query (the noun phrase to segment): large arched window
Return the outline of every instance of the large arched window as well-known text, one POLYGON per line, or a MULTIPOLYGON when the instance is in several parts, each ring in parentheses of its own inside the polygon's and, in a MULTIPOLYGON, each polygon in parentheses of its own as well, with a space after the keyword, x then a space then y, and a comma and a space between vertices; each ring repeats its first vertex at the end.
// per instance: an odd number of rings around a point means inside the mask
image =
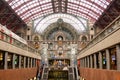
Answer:
POLYGON ((63 21, 72 25, 73 27, 73 29, 74 27, 78 34, 79 33, 85 31, 87 27, 87 20, 80 17, 76 17, 72 15, 68 14, 57 13, 59 14, 54 14, 47 16, 44 18, 42 17, 34 21, 34 25, 35 31, 39 32, 40 33, 44 32, 45 29, 52 23, 56 22, 59 18, 63 19, 63 21))

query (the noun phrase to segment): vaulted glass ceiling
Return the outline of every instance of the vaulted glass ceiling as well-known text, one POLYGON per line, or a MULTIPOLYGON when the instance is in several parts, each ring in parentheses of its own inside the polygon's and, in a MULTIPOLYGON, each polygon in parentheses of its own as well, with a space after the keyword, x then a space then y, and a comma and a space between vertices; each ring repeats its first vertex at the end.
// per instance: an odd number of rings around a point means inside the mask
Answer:
POLYGON ((65 13, 74 15, 82 17, 86 19, 88 19, 94 22, 97 20, 104 10, 105 10, 112 0, 4 0, 8 2, 8 3, 15 11, 22 19, 23 20, 26 22, 28 22, 32 19, 33 20, 40 17, 56 13, 65 13))

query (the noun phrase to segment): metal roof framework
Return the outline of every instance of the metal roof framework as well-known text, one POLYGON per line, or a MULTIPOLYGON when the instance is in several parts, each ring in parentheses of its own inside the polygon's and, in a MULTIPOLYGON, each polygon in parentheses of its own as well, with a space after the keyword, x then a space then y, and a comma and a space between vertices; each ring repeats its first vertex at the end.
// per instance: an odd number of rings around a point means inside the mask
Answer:
POLYGON ((66 13, 71 14, 73 15, 82 17, 86 19, 91 20, 94 22, 95 22, 104 11, 110 3, 113 0, 5 0, 12 8, 20 17, 21 18, 23 18, 21 19, 25 21, 23 22, 30 22, 28 21, 33 20, 40 17, 48 15, 55 13, 66 13))

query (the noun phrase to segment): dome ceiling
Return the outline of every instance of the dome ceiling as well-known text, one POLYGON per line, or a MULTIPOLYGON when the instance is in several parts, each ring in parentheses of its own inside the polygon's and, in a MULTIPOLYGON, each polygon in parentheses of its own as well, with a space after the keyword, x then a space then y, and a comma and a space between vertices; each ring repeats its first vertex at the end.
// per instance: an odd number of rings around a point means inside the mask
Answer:
POLYGON ((20 17, 21 18, 23 18, 21 19, 25 21, 23 22, 27 22, 31 20, 31 19, 33 20, 43 16, 45 16, 56 13, 64 13, 71 14, 73 15, 82 17, 86 19, 92 20, 94 22, 97 20, 104 10, 105 10, 112 0, 5 0, 12 8, 20 17))

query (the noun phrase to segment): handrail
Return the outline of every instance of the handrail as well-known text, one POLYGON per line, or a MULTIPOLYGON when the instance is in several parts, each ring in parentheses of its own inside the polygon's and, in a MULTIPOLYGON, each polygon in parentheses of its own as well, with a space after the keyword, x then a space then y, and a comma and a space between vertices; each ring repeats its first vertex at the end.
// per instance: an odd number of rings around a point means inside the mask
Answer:
POLYGON ((80 80, 79 79, 78 69, 77 66, 75 66, 76 74, 76 80, 80 80))
POLYGON ((8 43, 15 46, 27 51, 34 53, 38 53, 38 51, 32 47, 28 45, 21 42, 7 34, 3 33, 5 32, 0 31, 0 40, 8 43), (4 39, 1 38, 1 36, 4 36, 4 39))
POLYGON ((105 37, 109 35, 113 32, 119 29, 120 28, 119 24, 120 26, 120 19, 119 21, 120 17, 119 15, 117 18, 104 29, 93 38, 82 50, 79 50, 81 51, 77 54, 83 53, 88 49, 94 45, 98 42, 104 39, 105 37))

